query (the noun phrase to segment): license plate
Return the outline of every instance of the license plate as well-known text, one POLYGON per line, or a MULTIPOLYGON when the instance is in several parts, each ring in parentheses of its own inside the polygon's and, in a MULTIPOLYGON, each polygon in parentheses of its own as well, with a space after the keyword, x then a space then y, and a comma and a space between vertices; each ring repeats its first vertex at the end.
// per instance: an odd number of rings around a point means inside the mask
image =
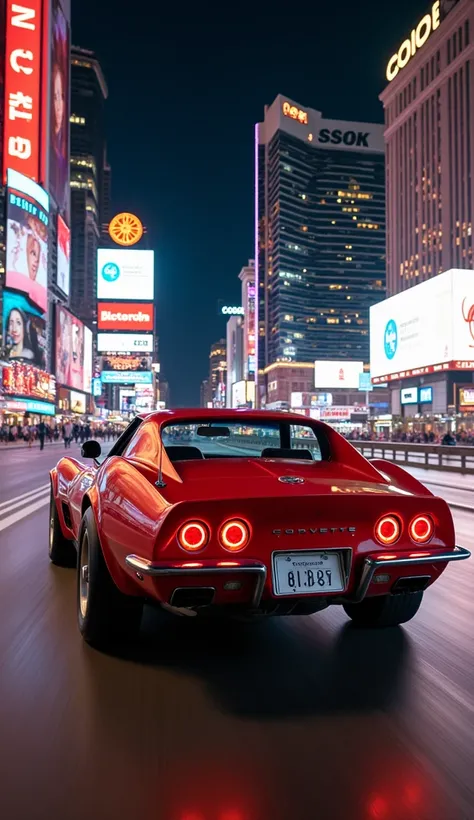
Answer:
POLYGON ((275 595, 298 595, 339 592, 344 590, 344 584, 340 556, 337 552, 312 552, 300 552, 278 553, 273 555, 273 589, 275 595))

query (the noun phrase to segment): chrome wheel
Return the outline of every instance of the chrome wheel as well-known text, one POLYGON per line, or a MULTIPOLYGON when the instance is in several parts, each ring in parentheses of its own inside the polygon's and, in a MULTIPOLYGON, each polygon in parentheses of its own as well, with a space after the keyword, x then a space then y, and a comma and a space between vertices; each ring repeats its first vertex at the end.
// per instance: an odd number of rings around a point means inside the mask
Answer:
POLYGON ((82 538, 79 563, 79 571, 80 575, 79 580, 79 602, 82 619, 86 617, 89 597, 89 541, 87 531, 85 530, 82 538))

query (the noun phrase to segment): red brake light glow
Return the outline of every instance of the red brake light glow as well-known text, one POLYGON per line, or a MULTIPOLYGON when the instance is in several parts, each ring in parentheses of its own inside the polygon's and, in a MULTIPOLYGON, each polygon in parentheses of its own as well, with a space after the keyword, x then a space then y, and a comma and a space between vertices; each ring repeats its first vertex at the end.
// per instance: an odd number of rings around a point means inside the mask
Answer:
POLYGON ((427 543, 432 538, 434 530, 434 525, 432 519, 426 515, 421 515, 414 518, 411 523, 409 529, 410 538, 416 543, 427 543))
POLYGON ((236 552, 242 550, 248 543, 250 536, 248 527, 244 522, 237 520, 232 520, 224 524, 220 531, 220 540, 225 549, 232 552, 236 552))
POLYGON ((209 532, 207 528, 203 523, 196 521, 192 521, 182 526, 178 532, 177 536, 178 542, 183 549, 190 552, 195 552, 201 550, 207 544, 209 537, 209 532))
POLYGON ((377 541, 384 546, 389 546, 395 543, 399 539, 401 532, 401 524, 399 519, 393 515, 386 515, 377 522, 375 529, 375 536, 377 541))

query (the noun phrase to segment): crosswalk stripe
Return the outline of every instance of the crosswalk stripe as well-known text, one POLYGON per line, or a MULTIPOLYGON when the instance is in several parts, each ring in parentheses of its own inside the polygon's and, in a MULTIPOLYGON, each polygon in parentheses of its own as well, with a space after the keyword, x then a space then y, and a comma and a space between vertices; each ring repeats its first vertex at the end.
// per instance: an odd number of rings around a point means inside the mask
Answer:
POLYGON ((50 484, 48 483, 35 488, 35 489, 10 499, 7 501, 0 503, 0 515, 4 510, 5 512, 4 508, 15 503, 20 502, 38 494, 43 491, 50 488, 50 484))
POLYGON ((42 490, 36 492, 28 497, 21 500, 16 499, 12 501, 9 505, 1 509, 0 510, 0 518, 13 510, 23 507, 27 504, 31 503, 40 498, 45 498, 47 495, 49 498, 49 487, 47 487, 42 490))
POLYGON ((44 498, 14 513, 2 520, 0 520, 0 532, 6 529, 47 504, 49 500, 49 496, 45 496, 44 498))

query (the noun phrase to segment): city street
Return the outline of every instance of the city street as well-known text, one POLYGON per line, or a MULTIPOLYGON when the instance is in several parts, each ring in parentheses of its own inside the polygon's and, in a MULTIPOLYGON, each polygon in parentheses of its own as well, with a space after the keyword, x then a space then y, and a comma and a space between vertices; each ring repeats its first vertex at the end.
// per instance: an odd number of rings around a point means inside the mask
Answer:
MULTIPOLYGON (((123 657, 102 655, 83 644, 75 623, 75 572, 50 566, 47 554, 48 472, 64 449, 50 444, 44 452, 1 449, 0 570, 0 730, 1 734, 0 817, 10 820, 153 818, 169 820, 279 820, 285 818, 424 820, 471 820, 474 815, 474 707, 474 682, 472 674, 474 561, 452 565, 427 596, 419 614, 406 628, 370 632, 353 630, 342 610, 334 608, 313 617, 276 619, 260 625, 213 626, 177 621, 152 610, 145 615, 140 644, 123 657)), ((458 543, 474 548, 473 515, 455 510, 458 543)), ((432 480, 442 482, 445 474, 437 473, 432 480)))

